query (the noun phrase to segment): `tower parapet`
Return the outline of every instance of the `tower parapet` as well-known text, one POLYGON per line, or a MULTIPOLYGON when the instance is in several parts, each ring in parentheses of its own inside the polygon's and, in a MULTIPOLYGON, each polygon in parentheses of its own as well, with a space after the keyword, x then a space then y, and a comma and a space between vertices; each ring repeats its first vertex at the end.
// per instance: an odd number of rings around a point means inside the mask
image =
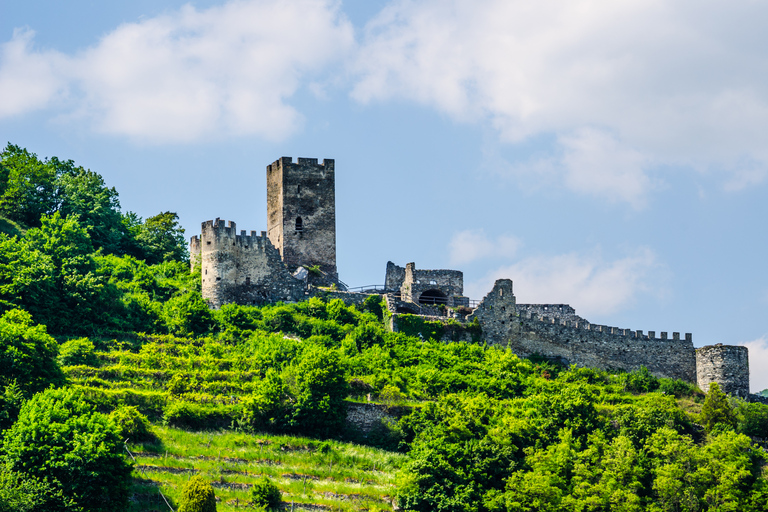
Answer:
POLYGON ((744 398, 749 397, 749 374, 748 351, 747 347, 717 344, 702 347, 696 350, 697 384, 704 392, 708 392, 711 382, 717 382, 724 393, 744 398))

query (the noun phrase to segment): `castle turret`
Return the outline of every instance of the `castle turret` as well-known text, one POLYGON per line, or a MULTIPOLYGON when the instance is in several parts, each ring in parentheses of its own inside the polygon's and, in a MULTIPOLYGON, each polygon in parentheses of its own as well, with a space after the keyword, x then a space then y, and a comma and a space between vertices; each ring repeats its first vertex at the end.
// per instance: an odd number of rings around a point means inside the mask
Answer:
POLYGON ((195 259, 199 261, 202 277, 202 294, 212 307, 217 308, 226 303, 251 304, 258 304, 280 300, 298 300, 304 296, 304 283, 291 275, 283 263, 277 250, 263 231, 258 236, 256 231, 237 233, 235 222, 228 222, 218 219, 202 223, 200 237, 192 237, 190 244, 190 251, 195 259))
POLYGON ((719 344, 702 347, 696 350, 696 369, 698 385, 704 392, 708 392, 711 382, 717 382, 723 392, 735 396, 745 398, 749 395, 749 375, 748 348, 741 346, 732 346, 719 344))

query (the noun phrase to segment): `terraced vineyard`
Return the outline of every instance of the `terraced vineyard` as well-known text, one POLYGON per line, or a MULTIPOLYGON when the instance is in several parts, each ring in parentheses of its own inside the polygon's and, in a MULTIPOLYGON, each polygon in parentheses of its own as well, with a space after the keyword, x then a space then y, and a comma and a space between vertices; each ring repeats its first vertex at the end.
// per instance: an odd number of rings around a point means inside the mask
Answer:
POLYGON ((357 510, 380 511, 392 510, 391 500, 394 493, 394 473, 404 459, 404 455, 349 443, 325 442, 290 436, 252 435, 230 432, 189 432, 174 428, 157 426, 152 429, 158 438, 154 443, 128 444, 128 448, 135 458, 132 511, 169 511, 159 492, 166 497, 175 511, 184 482, 193 474, 197 473, 210 482, 215 489, 219 511, 240 510, 250 506, 249 489, 258 478, 266 475, 280 488, 284 508, 288 510, 357 510))

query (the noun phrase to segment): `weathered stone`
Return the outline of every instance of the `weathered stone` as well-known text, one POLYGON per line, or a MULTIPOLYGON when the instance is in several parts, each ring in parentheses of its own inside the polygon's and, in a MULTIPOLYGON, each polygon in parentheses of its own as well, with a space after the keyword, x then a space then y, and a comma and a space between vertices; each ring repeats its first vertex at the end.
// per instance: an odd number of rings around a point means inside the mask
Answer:
POLYGON ((267 187, 268 237, 279 251, 283 260, 292 272, 299 266, 309 267, 316 266, 330 278, 329 285, 338 279, 336 263, 335 184, 335 161, 327 158, 320 164, 315 158, 298 158, 298 163, 293 163, 291 157, 283 157, 267 167, 267 187))
POLYGON ((283 263, 278 252, 263 231, 259 237, 254 230, 248 236, 244 230, 238 235, 236 231, 236 224, 231 221, 227 223, 217 218, 216 220, 203 222, 201 228, 201 235, 192 237, 190 243, 193 265, 201 265, 202 294, 212 307, 217 308, 226 303, 249 304, 259 304, 281 300, 295 301, 305 298, 306 286, 304 282, 293 277, 283 263))
POLYGON ((748 348, 741 346, 731 346, 719 344, 702 347, 696 350, 696 360, 697 380, 698 386, 707 393, 711 382, 717 382, 724 393, 744 398, 749 397, 749 375, 748 348))
POLYGON ((463 302, 463 272, 455 270, 417 270, 414 263, 408 263, 404 269, 389 261, 387 265, 387 270, 385 280, 385 287, 389 290, 398 290, 403 301, 419 304, 444 304, 450 306, 456 306, 463 302))

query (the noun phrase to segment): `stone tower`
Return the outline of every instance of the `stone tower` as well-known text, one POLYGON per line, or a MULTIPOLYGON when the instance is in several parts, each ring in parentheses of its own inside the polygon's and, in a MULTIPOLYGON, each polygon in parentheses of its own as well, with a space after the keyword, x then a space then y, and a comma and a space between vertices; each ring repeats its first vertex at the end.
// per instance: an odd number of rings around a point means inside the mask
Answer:
POLYGON ((325 159, 321 164, 315 158, 298 158, 298 163, 293 163, 291 157, 283 157, 267 166, 267 183, 268 237, 279 251, 282 258, 290 271, 294 271, 298 266, 318 266, 331 283, 338 280, 336 261, 335 186, 334 159, 325 159))
POLYGON ((303 282, 293 277, 288 271, 281 259, 279 253, 262 230, 261 235, 252 230, 249 235, 244 229, 238 233, 235 222, 217 219, 201 223, 201 236, 193 236, 190 241, 191 265, 200 267, 202 278, 202 294, 211 307, 218 309, 224 304, 233 303, 245 305, 259 304, 287 300, 292 301, 304 299, 305 286, 303 282))
POLYGON ((717 382, 724 393, 744 398, 749 395, 749 377, 748 348, 741 346, 731 346, 719 344, 702 347, 696 350, 696 362, 697 384, 703 391, 708 392, 709 386, 712 382, 717 382))

